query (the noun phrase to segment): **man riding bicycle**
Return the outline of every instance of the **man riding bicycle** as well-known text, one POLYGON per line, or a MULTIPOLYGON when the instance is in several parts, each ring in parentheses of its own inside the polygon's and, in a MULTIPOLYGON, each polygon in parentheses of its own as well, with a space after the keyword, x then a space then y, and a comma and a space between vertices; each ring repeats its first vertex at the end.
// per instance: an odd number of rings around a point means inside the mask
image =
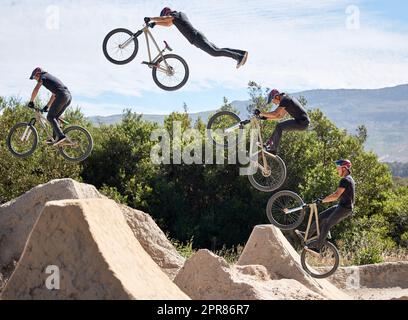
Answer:
MULTIPOLYGON (((342 178, 335 193, 332 194, 323 199, 319 199, 315 202, 318 204, 323 203, 330 203, 339 200, 339 204, 328 209, 319 215, 320 232, 320 236, 317 241, 312 243, 308 249, 318 253, 320 253, 320 249, 327 237, 331 228, 352 215, 355 202, 355 182, 351 175, 351 171, 352 163, 348 160, 339 160, 335 162, 339 176, 342 178)), ((316 222, 311 227, 310 234, 313 235, 316 231, 316 222)))
POLYGON ((223 48, 219 48, 208 40, 201 32, 194 28, 185 13, 171 10, 173 9, 166 7, 160 12, 160 17, 144 18, 147 23, 151 21, 157 25, 170 27, 174 24, 177 28, 191 44, 199 48, 209 54, 216 57, 222 56, 231 58, 237 61, 237 68, 239 68, 246 63, 248 56, 248 52, 235 49, 223 48))
POLYGON ((267 104, 273 103, 279 106, 275 111, 267 113, 260 113, 260 117, 266 118, 268 120, 280 120, 288 114, 293 117, 293 119, 278 123, 272 136, 265 144, 265 149, 269 152, 276 155, 279 150, 279 146, 283 131, 305 131, 309 126, 310 120, 306 111, 298 100, 284 93, 280 93, 277 89, 273 89, 268 96, 267 100, 267 104))
POLYGON ((70 104, 72 99, 70 92, 68 89, 59 79, 40 68, 35 68, 30 77, 30 80, 36 80, 37 84, 32 93, 30 102, 28 106, 34 109, 34 101, 36 98, 41 87, 43 86, 53 93, 52 94, 51 98, 46 106, 40 111, 44 112, 48 112, 47 119, 50 123, 53 129, 54 135, 54 140, 47 140, 47 144, 49 144, 57 146, 66 140, 66 137, 62 131, 58 123, 58 119, 65 111, 70 104))

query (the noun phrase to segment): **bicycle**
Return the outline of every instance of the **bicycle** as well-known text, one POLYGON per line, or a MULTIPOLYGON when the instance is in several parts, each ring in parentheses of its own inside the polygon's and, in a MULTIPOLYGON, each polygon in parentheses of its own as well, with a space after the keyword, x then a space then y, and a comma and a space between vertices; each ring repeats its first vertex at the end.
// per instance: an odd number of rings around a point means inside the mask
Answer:
MULTIPOLYGON (((39 139, 39 135, 35 125, 38 122, 43 130, 46 134, 48 139, 53 140, 53 131, 45 117, 41 114, 46 113, 38 108, 33 107, 36 116, 27 123, 18 123, 9 132, 6 143, 10 152, 15 156, 19 158, 26 158, 32 155, 38 147, 39 139)), ((91 135, 86 129, 79 126, 70 126, 63 129, 63 133, 67 137, 66 141, 55 147, 62 156, 67 160, 73 162, 81 162, 88 158, 93 149, 93 140, 91 135)), ((70 124, 60 117, 59 121, 62 126, 66 126, 70 124)))
POLYGON ((278 189, 285 183, 287 175, 286 165, 280 157, 266 151, 263 144, 263 140, 260 128, 260 120, 265 120, 255 113, 249 120, 241 120, 237 114, 229 111, 221 111, 212 116, 209 120, 207 127, 208 136, 215 146, 219 146, 225 148, 232 148, 236 147, 236 143, 231 143, 231 137, 234 137, 233 141, 237 142, 242 141, 243 129, 248 125, 257 132, 257 142, 255 146, 252 142, 250 145, 250 152, 251 164, 254 168, 255 173, 247 176, 251 185, 261 192, 272 192, 278 189))
POLYGON ((302 250, 300 254, 301 262, 303 269, 311 276, 315 278, 325 278, 330 276, 335 273, 339 266, 340 258, 339 253, 335 245, 325 239, 320 251, 320 254, 314 251, 309 249, 309 247, 314 247, 320 235, 319 218, 317 203, 305 204, 300 196, 293 192, 289 191, 282 191, 273 195, 269 200, 266 211, 269 221, 275 226, 282 230, 293 230, 301 225, 306 215, 306 210, 310 208, 310 212, 305 233, 295 229, 296 235, 300 238, 302 245, 302 250), (313 237, 309 237, 310 230, 312 223, 315 218, 317 235, 313 237))
POLYGON ((124 65, 134 60, 138 52, 139 48, 138 38, 141 34, 145 35, 149 60, 141 63, 152 69, 153 79, 157 86, 166 91, 174 91, 183 87, 187 82, 189 78, 189 68, 185 60, 180 56, 173 54, 163 54, 167 51, 174 51, 165 40, 164 42, 165 46, 163 50, 160 49, 149 28, 154 28, 155 23, 150 23, 145 18, 145 24, 142 29, 134 33, 127 29, 121 28, 115 29, 108 33, 103 42, 103 53, 109 62, 119 65, 124 65), (158 55, 152 59, 149 37, 158 51, 158 55))

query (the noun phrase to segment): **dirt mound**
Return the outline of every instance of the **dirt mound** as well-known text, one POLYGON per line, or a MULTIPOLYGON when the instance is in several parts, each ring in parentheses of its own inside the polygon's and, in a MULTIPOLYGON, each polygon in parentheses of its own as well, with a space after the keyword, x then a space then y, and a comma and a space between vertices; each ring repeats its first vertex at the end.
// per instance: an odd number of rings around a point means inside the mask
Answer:
POLYGON ((259 265, 241 266, 229 266, 226 261, 207 250, 201 250, 187 261, 175 279, 175 283, 188 295, 195 300, 296 300, 300 299, 305 300, 320 300, 324 298, 294 280, 271 280, 268 272, 265 267, 259 265))
MULTIPOLYGON (((100 194, 95 187, 90 185, 79 183, 71 179, 64 179, 62 180, 55 180, 43 185, 39 185, 20 197, 10 202, 0 206, 0 293, 4 284, 14 270, 15 266, 21 255, 29 235, 39 215, 48 201, 77 199, 100 198, 107 198, 100 194)), ((173 279, 178 270, 183 266, 184 260, 177 252, 152 219, 146 214, 121 205, 121 209, 126 218, 128 223, 136 237, 144 248, 169 277, 173 279)))
POLYGON ((35 225, 16 269, 3 291, 2 299, 177 299, 189 299, 186 295, 166 276, 146 252, 135 238, 124 217, 119 207, 115 202, 105 199, 87 199, 85 200, 67 200, 47 203, 35 225), (50 291, 50 274, 46 273, 50 266, 58 267, 60 276, 51 283, 55 284, 59 281, 59 288, 50 291))
POLYGON ((239 260, 237 265, 261 265, 265 266, 269 273, 278 279, 292 279, 296 280, 311 290, 329 299, 350 299, 352 298, 340 290, 328 281, 324 279, 314 279, 304 272, 300 262, 300 258, 298 254, 293 248, 279 229, 271 225, 263 225, 255 227, 239 260))
POLYGON ((20 197, 3 205, 0 206, 0 275, 4 282, 9 277, 21 255, 29 235, 46 202, 55 200, 74 199, 97 198, 103 197, 98 192, 95 187, 81 184, 69 179, 55 180, 43 185, 39 185, 20 197))
POLYGON ((408 261, 403 262, 398 262, 369 265, 362 266, 344 267, 338 269, 335 274, 328 279, 339 288, 344 289, 373 288, 408 288, 408 261))
POLYGON ((184 265, 185 260, 177 251, 163 232, 149 215, 141 211, 136 210, 126 206, 120 205, 122 212, 125 216, 129 225, 137 239, 145 250, 169 277, 173 280, 182 266, 184 265))

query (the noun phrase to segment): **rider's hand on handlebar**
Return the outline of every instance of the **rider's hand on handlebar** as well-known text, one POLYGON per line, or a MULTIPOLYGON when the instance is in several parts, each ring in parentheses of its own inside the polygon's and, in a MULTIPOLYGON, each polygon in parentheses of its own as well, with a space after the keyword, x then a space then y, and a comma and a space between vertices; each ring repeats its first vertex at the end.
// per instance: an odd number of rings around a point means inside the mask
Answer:
POLYGON ((41 112, 45 113, 48 112, 49 109, 48 106, 45 106, 42 110, 41 108, 41 112))
POLYGON ((323 198, 318 198, 313 202, 318 205, 319 205, 323 203, 323 198))
POLYGON ((27 106, 32 109, 36 108, 35 107, 35 105, 33 101, 30 101, 27 106))
POLYGON ((152 28, 154 28, 156 26, 156 22, 151 22, 153 23, 149 23, 149 27, 152 28))
POLYGON ((259 109, 255 109, 254 111, 254 115, 256 116, 260 116, 261 112, 259 109))
POLYGON ((151 18, 149 17, 145 17, 144 20, 147 25, 151 20, 151 18))

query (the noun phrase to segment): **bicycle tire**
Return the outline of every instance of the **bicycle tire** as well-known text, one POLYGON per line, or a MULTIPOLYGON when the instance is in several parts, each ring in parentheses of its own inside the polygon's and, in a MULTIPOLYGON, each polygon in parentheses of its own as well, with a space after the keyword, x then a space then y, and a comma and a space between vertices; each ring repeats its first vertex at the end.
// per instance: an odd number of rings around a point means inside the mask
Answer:
POLYGON ((240 123, 241 121, 240 117, 236 114, 230 111, 222 111, 213 115, 209 120, 207 124, 207 132, 208 138, 213 142, 214 146, 218 146, 222 147, 226 149, 228 148, 232 148, 236 147, 237 143, 241 140, 242 136, 242 130, 239 130, 238 137, 235 144, 230 144, 226 142, 222 144, 217 142, 214 138, 212 134, 214 131, 218 129, 219 128, 213 128, 213 126, 218 119, 224 116, 230 117, 232 121, 233 122, 240 123))
POLYGON ((34 126, 29 123, 18 123, 11 129, 7 137, 6 143, 9 150, 13 155, 14 156, 18 158, 26 158, 30 156, 34 153, 38 146, 38 142, 39 138, 38 136, 38 132, 34 126), (12 145, 12 139, 13 135, 19 127, 30 127, 31 133, 32 134, 34 135, 34 139, 31 147, 27 152, 21 153, 20 153, 15 150, 14 149, 12 145))
MULTIPOLYGON (((258 190, 262 192, 272 192, 277 190, 283 186, 286 180, 287 176, 287 171, 285 162, 278 156, 274 156, 266 152, 265 153, 266 158, 267 156, 268 162, 272 160, 278 165, 272 167, 279 168, 279 176, 276 182, 267 184, 265 183, 260 183, 261 175, 263 176, 262 172, 258 169, 254 175, 249 175, 248 178, 252 186, 258 190)), ((272 179, 268 179, 271 183, 272 179)))
POLYGON ((279 222, 278 215, 280 207, 286 205, 280 198, 286 197, 288 198, 292 198, 292 202, 288 201, 288 205, 291 205, 291 207, 299 207, 305 205, 301 197, 295 193, 291 191, 281 191, 276 193, 269 199, 266 210, 266 213, 269 220, 273 225, 282 230, 292 230, 296 228, 301 224, 304 219, 305 215, 305 209, 300 210, 295 220, 291 223, 283 223, 279 222), (278 208, 274 211, 274 206, 278 208))
POLYGON ((167 86, 162 84, 159 80, 157 76, 157 67, 153 67, 152 73, 153 79, 157 86, 162 89, 166 91, 174 91, 178 90, 184 86, 187 82, 189 78, 189 68, 187 62, 181 57, 177 55, 173 54, 168 54, 161 57, 155 61, 155 65, 160 64, 163 60, 170 59, 175 59, 179 61, 183 65, 185 73, 183 78, 181 82, 178 84, 174 86, 167 86))
POLYGON ((117 28, 108 33, 105 38, 103 42, 103 52, 107 60, 114 64, 119 65, 124 65, 129 63, 134 60, 138 52, 139 48, 139 43, 137 38, 136 37, 133 39, 135 47, 133 52, 130 57, 124 60, 117 60, 111 57, 109 54, 107 46, 110 38, 114 35, 121 32, 124 33, 128 34, 129 36, 133 36, 133 34, 130 30, 122 28, 117 28))
POLYGON ((89 131, 82 127, 78 126, 70 126, 64 130, 64 134, 69 138, 69 133, 72 131, 79 131, 85 134, 85 136, 88 142, 86 150, 83 154, 78 157, 74 158, 70 156, 65 152, 65 148, 63 146, 59 147, 59 151, 62 156, 67 160, 71 162, 80 162, 85 160, 89 157, 92 152, 93 148, 93 139, 89 131))
POLYGON ((308 253, 307 249, 303 249, 301 255, 301 261, 302 267, 305 271, 307 273, 314 278, 321 279, 326 278, 334 274, 337 270, 339 266, 340 260, 340 256, 338 250, 335 245, 330 242, 326 241, 325 242, 322 247, 322 251, 325 247, 331 249, 329 250, 333 253, 335 260, 335 262, 333 266, 330 270, 321 274, 316 273, 316 271, 312 269, 314 268, 309 268, 306 262, 306 257, 308 253))

